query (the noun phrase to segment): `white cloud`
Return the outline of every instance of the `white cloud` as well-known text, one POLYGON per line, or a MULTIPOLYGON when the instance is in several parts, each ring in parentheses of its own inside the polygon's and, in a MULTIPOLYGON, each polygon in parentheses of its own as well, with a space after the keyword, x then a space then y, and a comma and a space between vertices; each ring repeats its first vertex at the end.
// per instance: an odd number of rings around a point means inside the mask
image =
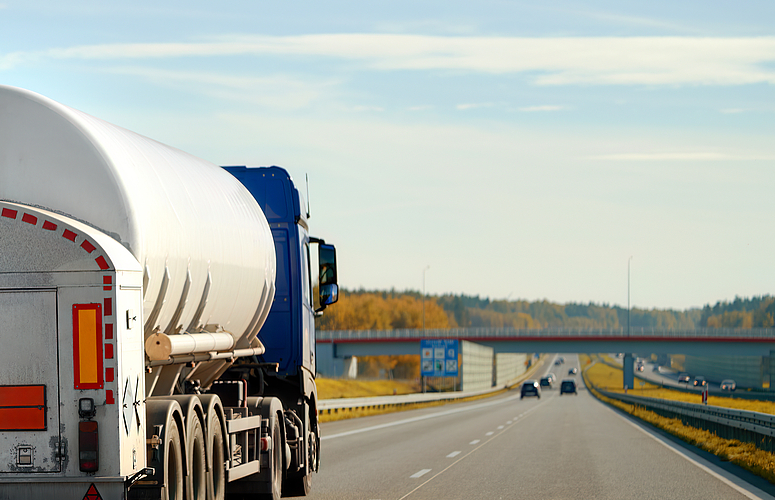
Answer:
POLYGON ((374 70, 456 70, 496 74, 526 73, 539 85, 587 84, 592 85, 734 85, 758 83, 775 83, 775 71, 771 64, 775 59, 775 37, 724 38, 696 37, 576 37, 554 38, 472 37, 373 34, 322 34, 295 36, 227 36, 205 42, 95 45, 53 49, 41 52, 18 52, 0 55, 0 69, 8 69, 21 64, 47 59, 119 60, 185 57, 210 57, 228 55, 275 55, 340 59, 357 61, 374 70))
POLYGON ((517 108, 523 112, 544 112, 557 111, 565 109, 565 106, 551 105, 540 105, 538 106, 532 106, 517 108))
POLYGON ((494 104, 490 102, 483 103, 465 103, 456 105, 456 109, 461 110, 465 110, 483 108, 491 108, 494 104))
POLYGON ((588 159, 595 160, 632 161, 736 161, 773 160, 775 157, 766 155, 738 155, 713 152, 690 152, 688 153, 632 153, 614 154, 593 156, 588 159))
POLYGON ((223 99, 237 100, 279 109, 298 109, 318 100, 325 94, 330 94, 338 82, 332 81, 313 81, 301 80, 283 75, 256 77, 245 77, 219 73, 167 70, 142 67, 116 67, 104 70, 111 73, 137 77, 171 88, 184 88, 189 91, 193 88, 204 94, 223 99))

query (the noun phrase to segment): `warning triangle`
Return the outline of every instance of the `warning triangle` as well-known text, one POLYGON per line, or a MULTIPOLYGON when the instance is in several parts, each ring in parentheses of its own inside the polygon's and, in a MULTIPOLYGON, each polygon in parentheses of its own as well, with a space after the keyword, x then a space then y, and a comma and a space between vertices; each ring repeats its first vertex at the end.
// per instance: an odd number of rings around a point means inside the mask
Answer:
POLYGON ((83 499, 84 500, 102 500, 102 498, 96 488, 94 484, 92 483, 89 488, 83 499))

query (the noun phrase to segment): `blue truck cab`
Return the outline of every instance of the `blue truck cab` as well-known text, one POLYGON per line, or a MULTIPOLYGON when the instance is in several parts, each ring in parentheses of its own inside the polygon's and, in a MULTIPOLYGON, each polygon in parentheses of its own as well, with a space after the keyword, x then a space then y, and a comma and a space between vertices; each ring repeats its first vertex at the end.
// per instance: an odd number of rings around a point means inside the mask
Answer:
POLYGON ((249 396, 271 396, 281 399, 286 413, 285 440, 291 447, 292 462, 287 474, 288 493, 307 493, 310 473, 317 470, 318 461, 319 429, 317 418, 317 394, 314 380, 316 372, 314 319, 327 306, 337 301, 338 293, 335 247, 309 235, 307 207, 303 197, 286 170, 278 166, 253 168, 238 166, 223 167, 241 182, 258 202, 268 221, 273 237, 277 260, 274 303, 258 337, 266 349, 265 353, 248 363, 236 363, 233 369, 247 381, 249 396))

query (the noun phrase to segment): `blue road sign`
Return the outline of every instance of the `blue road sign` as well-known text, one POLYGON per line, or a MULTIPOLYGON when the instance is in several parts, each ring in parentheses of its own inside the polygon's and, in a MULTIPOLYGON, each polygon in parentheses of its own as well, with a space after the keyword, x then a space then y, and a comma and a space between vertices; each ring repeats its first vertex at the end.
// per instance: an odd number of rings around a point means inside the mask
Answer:
POLYGON ((439 377, 454 376, 458 376, 458 348, 459 344, 458 340, 442 339, 421 339, 421 375, 439 377))

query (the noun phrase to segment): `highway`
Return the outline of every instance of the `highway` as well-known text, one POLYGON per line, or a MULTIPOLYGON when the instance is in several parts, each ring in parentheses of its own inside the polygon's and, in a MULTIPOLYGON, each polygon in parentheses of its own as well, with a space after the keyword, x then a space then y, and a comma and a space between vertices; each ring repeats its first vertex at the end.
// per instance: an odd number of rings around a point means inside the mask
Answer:
POLYGON ((553 390, 544 389, 541 398, 520 399, 518 390, 478 401, 322 424, 321 472, 315 475, 310 499, 418 500, 423 499, 569 499, 585 498, 608 499, 716 499, 773 498, 759 488, 772 492, 771 487, 736 467, 697 455, 600 403, 584 389, 580 375, 575 376, 580 388, 578 396, 559 394, 559 383, 578 362, 576 355, 564 355, 566 363, 555 367, 550 356, 538 374, 554 371, 559 379, 553 390))

